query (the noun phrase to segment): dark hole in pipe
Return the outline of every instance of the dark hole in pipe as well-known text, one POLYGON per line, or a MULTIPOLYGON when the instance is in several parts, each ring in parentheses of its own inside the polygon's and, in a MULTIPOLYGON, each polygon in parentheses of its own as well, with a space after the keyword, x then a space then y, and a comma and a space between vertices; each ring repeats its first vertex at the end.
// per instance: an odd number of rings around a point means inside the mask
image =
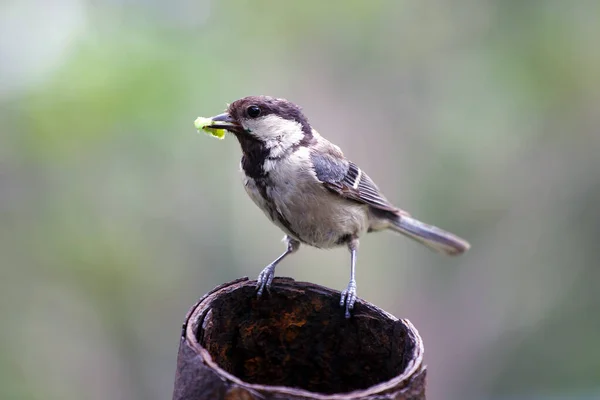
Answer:
POLYGON ((248 383, 293 387, 326 394, 341 393, 367 388, 390 379, 403 372, 414 351, 414 346, 402 324, 359 304, 351 320, 346 320, 336 297, 314 291, 280 291, 276 289, 257 300, 253 287, 244 287, 225 294, 215 300, 196 334, 200 344, 209 351, 214 361, 223 369, 248 383))

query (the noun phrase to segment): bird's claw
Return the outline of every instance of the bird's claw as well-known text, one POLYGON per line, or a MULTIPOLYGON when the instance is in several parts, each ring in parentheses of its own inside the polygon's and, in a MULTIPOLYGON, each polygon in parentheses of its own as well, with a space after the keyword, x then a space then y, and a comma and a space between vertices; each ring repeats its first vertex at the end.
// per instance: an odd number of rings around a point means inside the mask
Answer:
POLYGON ((261 271, 257 279, 257 296, 260 297, 263 293, 266 288, 267 292, 270 288, 275 274, 275 265, 270 264, 261 271))
POLYGON ((340 304, 343 308, 344 304, 346 309, 345 312, 345 318, 350 318, 351 315, 350 312, 354 307, 356 299, 356 281, 351 279, 346 289, 342 291, 341 295, 340 304))

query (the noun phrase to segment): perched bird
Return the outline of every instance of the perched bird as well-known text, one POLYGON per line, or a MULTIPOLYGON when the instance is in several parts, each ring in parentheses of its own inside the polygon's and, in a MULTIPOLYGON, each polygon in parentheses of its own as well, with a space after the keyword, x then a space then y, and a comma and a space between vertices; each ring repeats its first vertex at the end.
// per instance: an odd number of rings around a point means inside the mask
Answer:
POLYGON ((470 248, 469 242, 439 228, 420 222, 389 202, 365 172, 345 157, 339 147, 326 140, 313 128, 298 106, 286 100, 265 96, 250 96, 238 100, 230 104, 226 112, 210 119, 211 129, 223 129, 235 135, 241 146, 242 153, 241 168, 245 176, 244 185, 249 196, 274 224, 283 230, 287 247, 286 251, 264 268, 258 277, 257 288, 259 297, 271 285, 276 267, 284 258, 298 250, 301 244, 327 249, 346 245, 350 252, 350 281, 341 296, 340 306, 345 306, 345 315, 348 319, 356 299, 356 287, 355 270, 359 240, 364 234, 388 229, 405 235, 436 251, 451 255, 461 254, 470 248))

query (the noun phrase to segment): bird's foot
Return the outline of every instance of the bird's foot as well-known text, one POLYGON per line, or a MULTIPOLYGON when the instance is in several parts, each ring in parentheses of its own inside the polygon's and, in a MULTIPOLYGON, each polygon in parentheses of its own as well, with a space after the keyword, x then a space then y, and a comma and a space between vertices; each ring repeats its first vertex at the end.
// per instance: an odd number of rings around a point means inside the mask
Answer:
POLYGON ((262 270, 259 275, 257 279, 257 296, 260 297, 263 293, 265 289, 269 290, 275 275, 275 264, 270 264, 262 270))
POLYGON ((346 289, 341 293, 340 306, 345 306, 345 318, 350 318, 351 315, 350 312, 354 307, 356 299, 356 281, 351 279, 346 289))

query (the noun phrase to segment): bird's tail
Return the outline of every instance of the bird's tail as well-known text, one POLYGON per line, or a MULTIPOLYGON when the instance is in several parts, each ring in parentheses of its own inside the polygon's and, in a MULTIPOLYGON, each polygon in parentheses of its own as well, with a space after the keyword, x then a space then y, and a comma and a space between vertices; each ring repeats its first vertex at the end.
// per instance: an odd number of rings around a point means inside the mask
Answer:
POLYGON ((458 255, 463 253, 470 248, 470 244, 466 241, 453 234, 431 225, 426 224, 420 221, 405 215, 399 215, 396 219, 392 220, 392 224, 390 228, 423 244, 429 248, 438 252, 450 255, 458 255))

